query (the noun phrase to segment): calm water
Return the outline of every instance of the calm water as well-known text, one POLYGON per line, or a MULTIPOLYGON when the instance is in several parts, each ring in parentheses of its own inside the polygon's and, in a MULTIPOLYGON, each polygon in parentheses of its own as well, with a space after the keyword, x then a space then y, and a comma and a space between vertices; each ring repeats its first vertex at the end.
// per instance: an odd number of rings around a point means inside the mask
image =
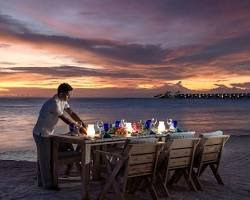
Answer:
MULTIPOLYGON (((118 119, 124 118, 129 121, 134 121, 142 119, 150 119, 153 117, 159 120, 165 120, 169 118, 178 120, 179 127, 185 130, 194 130, 199 133, 209 131, 222 130, 226 133, 234 135, 243 135, 250 134, 250 100, 189 100, 159 99, 92 99, 88 98, 80 99, 70 99, 70 104, 74 111, 78 113, 80 117, 88 123, 92 123, 98 120, 102 120, 106 122, 113 122, 118 119)), ((47 99, 23 98, 16 99, 12 98, 4 98, 0 100, 0 159, 35 160, 35 147, 32 136, 32 130, 37 118, 40 108, 47 99)), ((59 122, 56 132, 62 132, 63 133, 67 131, 67 126, 59 122)))

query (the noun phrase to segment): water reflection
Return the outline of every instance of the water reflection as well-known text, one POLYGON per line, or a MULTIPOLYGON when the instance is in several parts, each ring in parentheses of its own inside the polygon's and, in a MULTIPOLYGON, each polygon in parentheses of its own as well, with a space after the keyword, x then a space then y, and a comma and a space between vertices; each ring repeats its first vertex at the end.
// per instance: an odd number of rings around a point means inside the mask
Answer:
MULTIPOLYGON (((250 108, 249 101, 245 101, 201 100, 171 100, 149 99, 72 99, 71 104, 72 108, 88 123, 94 123, 99 120, 106 122, 113 122, 124 117, 128 121, 138 121, 141 119, 152 119, 152 117, 165 121, 169 118, 176 119, 180 127, 185 130, 194 130, 199 133, 216 130, 222 130, 230 134, 249 134, 250 114, 249 112, 250 108)), ((23 150, 35 150, 35 147, 32 136, 32 130, 38 116, 38 113, 45 99, 15 99, 7 100, 0 99, 0 148, 0 152, 23 150)), ((60 122, 56 130, 57 133, 68 131, 68 128, 64 123, 60 122)))

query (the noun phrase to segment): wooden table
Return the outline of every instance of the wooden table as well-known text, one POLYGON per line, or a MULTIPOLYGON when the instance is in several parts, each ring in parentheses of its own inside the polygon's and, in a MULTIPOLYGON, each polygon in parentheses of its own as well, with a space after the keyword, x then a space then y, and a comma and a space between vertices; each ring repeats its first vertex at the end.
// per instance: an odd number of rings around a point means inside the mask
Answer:
MULTIPOLYGON (((91 148, 95 146, 99 146, 106 145, 124 143, 127 139, 160 138, 164 138, 168 135, 167 134, 145 135, 136 136, 128 137, 116 137, 100 139, 92 139, 81 136, 72 136, 65 134, 55 134, 51 136, 53 143, 52 141, 53 146, 52 150, 53 172, 53 179, 54 185, 58 185, 58 155, 59 143, 64 142, 68 143, 77 144, 81 146, 81 163, 82 167, 81 174, 81 178, 82 188, 81 186, 82 200, 84 200, 89 199, 88 188, 89 182, 90 176, 89 178, 90 163, 92 159, 91 156, 91 148)), ((95 170, 94 173, 95 175, 95 170)))

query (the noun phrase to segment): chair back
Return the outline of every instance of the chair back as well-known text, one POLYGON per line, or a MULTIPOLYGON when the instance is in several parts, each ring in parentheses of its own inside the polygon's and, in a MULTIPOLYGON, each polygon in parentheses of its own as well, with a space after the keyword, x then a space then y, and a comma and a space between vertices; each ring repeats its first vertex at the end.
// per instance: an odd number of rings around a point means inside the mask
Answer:
POLYGON ((128 163, 126 172, 127 172, 128 177, 142 176, 147 175, 152 175, 154 174, 156 169, 156 165, 162 144, 156 143, 140 143, 138 144, 129 144, 128 146, 129 150, 128 155, 128 163))
POLYGON ((171 140, 169 141, 170 145, 168 151, 169 151, 168 158, 168 168, 169 170, 174 169, 192 167, 193 160, 194 158, 195 150, 200 139, 196 138, 188 139, 177 139, 171 140))
POLYGON ((197 159, 196 161, 198 165, 198 168, 202 168, 200 167, 204 164, 214 163, 218 164, 220 161, 223 149, 225 144, 229 138, 231 136, 227 135, 220 135, 222 136, 217 136, 205 138, 205 137, 201 139, 201 141, 197 149, 197 159))

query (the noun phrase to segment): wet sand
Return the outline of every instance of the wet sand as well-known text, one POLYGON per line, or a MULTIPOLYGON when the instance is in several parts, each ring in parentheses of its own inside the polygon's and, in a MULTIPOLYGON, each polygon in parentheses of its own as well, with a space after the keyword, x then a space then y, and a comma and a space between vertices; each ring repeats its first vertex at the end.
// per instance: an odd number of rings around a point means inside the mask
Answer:
MULTIPOLYGON (((221 165, 219 170, 225 184, 224 186, 218 185, 210 170, 207 170, 201 178, 201 182, 204 188, 204 191, 194 192, 190 191, 184 182, 177 185, 170 189, 171 197, 167 199, 177 200, 188 199, 195 200, 199 199, 206 200, 222 199, 229 200, 250 200, 250 136, 232 136, 226 145, 223 153, 221 165)), ((35 173, 35 162, 19 161, 14 161, 0 160, 0 199, 6 200, 11 199, 24 199, 47 200, 80 199, 80 183, 69 183, 60 185, 61 191, 50 191, 44 190, 36 186, 35 173)), ((90 186, 90 191, 91 199, 96 199, 103 185, 97 182, 93 182, 90 186)), ((134 200, 144 200, 151 199, 150 194, 139 192, 132 196, 129 196, 125 199, 134 200)))

